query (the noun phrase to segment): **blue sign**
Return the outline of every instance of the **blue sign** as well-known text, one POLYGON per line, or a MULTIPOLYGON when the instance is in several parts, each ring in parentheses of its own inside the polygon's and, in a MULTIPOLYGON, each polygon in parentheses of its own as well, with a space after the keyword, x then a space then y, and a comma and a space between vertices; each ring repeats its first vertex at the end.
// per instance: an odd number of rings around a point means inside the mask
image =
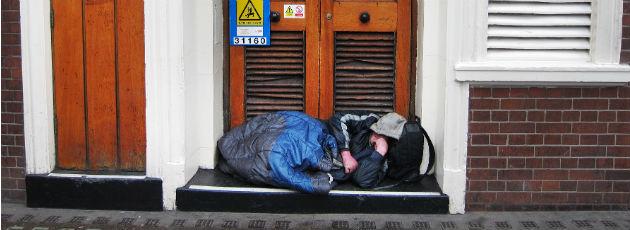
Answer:
POLYGON ((271 44, 270 37, 270 0, 230 0, 229 3, 230 31, 230 44, 234 46, 267 46, 271 44))

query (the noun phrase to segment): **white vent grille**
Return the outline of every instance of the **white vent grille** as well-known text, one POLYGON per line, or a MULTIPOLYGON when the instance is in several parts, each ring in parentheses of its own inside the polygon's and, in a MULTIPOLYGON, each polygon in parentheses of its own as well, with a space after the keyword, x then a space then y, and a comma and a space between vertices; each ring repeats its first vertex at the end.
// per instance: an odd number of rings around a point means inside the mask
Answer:
POLYGON ((487 55, 488 59, 553 60, 573 60, 586 61, 590 60, 591 14, 591 5, 590 0, 489 0, 488 9, 488 24, 487 55))

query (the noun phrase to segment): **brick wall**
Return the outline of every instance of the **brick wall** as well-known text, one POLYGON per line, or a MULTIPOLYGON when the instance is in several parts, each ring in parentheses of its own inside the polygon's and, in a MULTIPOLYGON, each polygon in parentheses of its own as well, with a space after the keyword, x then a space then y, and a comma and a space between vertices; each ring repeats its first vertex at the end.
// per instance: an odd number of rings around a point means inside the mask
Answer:
POLYGON ((20 25, 19 0, 2 0, 2 6, 1 15, 2 25, 1 36, 2 36, 1 53, 2 67, 1 65, 2 94, 1 111, 2 141, 1 166, 2 182, 1 186, 2 197, 2 201, 24 201, 25 197, 24 174, 25 174, 23 116, 21 68, 20 25))
POLYGON ((630 65, 630 0, 624 0, 624 11, 623 9, 624 14, 623 16, 622 41, 621 62, 624 63, 629 63, 630 65))
POLYGON ((630 87, 589 87, 585 88, 470 88, 470 112, 468 158, 468 177, 466 201, 468 210, 628 210, 630 202, 630 87))

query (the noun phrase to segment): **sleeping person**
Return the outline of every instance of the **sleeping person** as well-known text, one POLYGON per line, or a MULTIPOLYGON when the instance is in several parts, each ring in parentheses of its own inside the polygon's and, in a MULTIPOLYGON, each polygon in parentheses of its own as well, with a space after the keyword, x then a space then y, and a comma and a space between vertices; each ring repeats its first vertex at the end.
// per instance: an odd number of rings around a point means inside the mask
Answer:
POLYGON ((219 150, 221 154, 218 169, 228 174, 255 184, 294 189, 308 193, 327 194, 338 182, 351 180, 360 187, 373 187, 384 177, 386 168, 384 157, 387 152, 388 143, 399 138, 406 120, 400 115, 393 113, 387 114, 382 118, 374 113, 358 111, 337 113, 328 121, 321 121, 300 112, 290 111, 282 111, 257 116, 227 133, 218 141, 219 150))

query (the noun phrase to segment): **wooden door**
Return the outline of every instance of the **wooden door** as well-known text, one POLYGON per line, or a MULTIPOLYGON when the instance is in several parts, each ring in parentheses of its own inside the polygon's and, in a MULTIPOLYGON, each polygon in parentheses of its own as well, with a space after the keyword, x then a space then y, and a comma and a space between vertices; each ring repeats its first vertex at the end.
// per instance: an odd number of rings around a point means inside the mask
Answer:
POLYGON ((336 111, 353 110, 371 110, 383 113, 395 111, 406 116, 409 115, 410 95, 411 5, 410 0, 308 0, 304 2, 283 0, 279 1, 271 0, 271 10, 280 13, 281 17, 278 22, 272 22, 271 47, 230 47, 230 127, 240 124, 248 118, 262 113, 281 110, 292 110, 303 111, 315 117, 327 119, 336 111), (283 4, 306 4, 306 19, 283 18, 283 4), (290 60, 281 55, 287 50, 295 59, 290 60), (288 38, 289 34, 293 34, 292 42, 283 39, 288 38), (292 43, 304 38, 305 43, 292 43), (288 43, 296 45, 289 48, 288 43), (370 19, 365 21, 365 15, 370 19))
POLYGON ((55 118, 56 138, 57 168, 67 170, 113 171, 145 171, 145 126, 144 61, 144 13, 142 0, 51 0, 52 19, 55 118))

